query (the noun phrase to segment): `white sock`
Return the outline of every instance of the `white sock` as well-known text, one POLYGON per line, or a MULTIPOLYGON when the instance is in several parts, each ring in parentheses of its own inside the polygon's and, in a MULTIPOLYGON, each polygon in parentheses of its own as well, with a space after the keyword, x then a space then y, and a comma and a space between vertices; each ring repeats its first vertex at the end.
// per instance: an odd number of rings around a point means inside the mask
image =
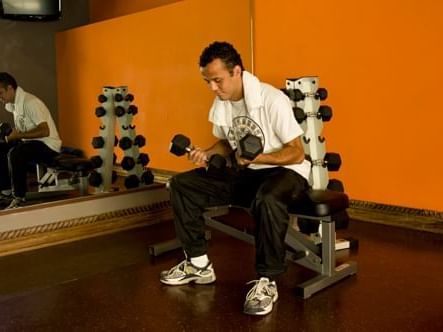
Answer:
POLYGON ((10 189, 8 190, 1 190, 1 192, 3 195, 10 196, 12 194, 12 190, 10 189))
POLYGON ((201 268, 206 267, 209 261, 208 257, 205 253, 204 255, 196 257, 191 257, 191 263, 195 266, 201 268))

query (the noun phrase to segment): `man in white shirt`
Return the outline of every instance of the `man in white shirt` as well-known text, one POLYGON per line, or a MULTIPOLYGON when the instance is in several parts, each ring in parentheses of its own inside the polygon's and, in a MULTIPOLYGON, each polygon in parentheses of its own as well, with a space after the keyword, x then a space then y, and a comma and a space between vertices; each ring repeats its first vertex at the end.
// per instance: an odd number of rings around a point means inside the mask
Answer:
POLYGON ((7 111, 12 113, 14 118, 14 127, 9 135, 5 137, 4 141, 0 143, 0 199, 4 201, 10 198, 11 202, 7 208, 17 208, 25 202, 25 196, 27 189, 27 171, 29 163, 48 162, 52 160, 60 152, 61 144, 57 129, 49 111, 45 105, 40 99, 33 95, 24 91, 17 83, 14 77, 8 73, 4 72, 0 72, 0 103, 2 103, 7 111))
POLYGON ((214 282, 216 278, 213 266, 207 255, 207 246, 204 234, 204 220, 202 214, 207 207, 230 204, 249 207, 256 223, 255 243, 257 280, 252 281, 253 287, 247 294, 243 309, 246 314, 257 315, 265 315, 272 311, 273 305, 278 297, 275 278, 285 270, 285 251, 284 238, 288 224, 287 205, 295 195, 307 189, 310 170, 310 162, 306 161, 301 140, 303 131, 295 119, 289 99, 279 90, 265 83, 260 82, 255 76, 244 70, 240 55, 231 44, 224 42, 214 42, 203 51, 200 57, 200 71, 204 80, 216 96, 209 114, 209 119, 213 124, 213 134, 217 139, 216 143, 207 149, 195 148, 189 154, 189 160, 202 167, 210 157, 215 154, 226 156, 237 150, 238 141, 248 133, 260 138, 264 149, 254 160, 242 159, 237 151, 235 158, 239 168, 235 170, 227 170, 223 175, 211 176, 203 167, 176 175, 170 181, 171 200, 177 237, 181 241, 186 257, 184 261, 167 271, 163 271, 160 276, 160 282, 169 285, 181 285, 189 283, 206 284, 214 282))

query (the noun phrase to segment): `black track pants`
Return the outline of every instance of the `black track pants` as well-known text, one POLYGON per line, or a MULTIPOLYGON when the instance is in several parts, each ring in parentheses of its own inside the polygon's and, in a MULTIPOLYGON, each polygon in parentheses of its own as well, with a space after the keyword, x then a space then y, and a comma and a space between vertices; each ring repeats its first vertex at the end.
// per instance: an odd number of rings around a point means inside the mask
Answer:
POLYGON ((288 224, 288 217, 287 206, 292 197, 307 189, 308 185, 306 180, 296 172, 282 167, 276 167, 258 170, 245 169, 237 172, 229 170, 225 173, 214 175, 207 174, 205 168, 200 168, 176 175, 170 180, 170 188, 176 233, 188 256, 194 257, 206 254, 207 246, 204 234, 204 222, 203 213, 207 207, 231 204, 250 208, 256 224, 256 270, 259 275, 272 277, 284 272, 285 268, 284 260, 285 254, 284 238, 288 224))
POLYGON ((37 140, 31 140, 25 141, 14 142, 13 144, 1 143, 0 146, 0 190, 12 188, 13 194, 17 197, 24 197, 27 190, 27 171, 29 167, 29 163, 35 163, 42 162, 49 163, 58 153, 50 148, 42 142, 37 140))

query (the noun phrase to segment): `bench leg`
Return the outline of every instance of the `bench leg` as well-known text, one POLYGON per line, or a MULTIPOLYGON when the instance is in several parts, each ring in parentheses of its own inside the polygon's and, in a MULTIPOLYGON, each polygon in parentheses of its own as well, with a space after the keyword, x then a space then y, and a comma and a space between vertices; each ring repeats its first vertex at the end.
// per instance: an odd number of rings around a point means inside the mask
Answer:
MULTIPOLYGON (((307 257, 303 257, 300 261, 301 265, 302 265, 320 273, 319 275, 296 286, 296 294, 304 299, 309 298, 313 294, 357 272, 357 266, 355 262, 347 262, 336 267, 335 249, 335 223, 329 218, 325 218, 325 220, 321 220, 322 234, 322 247, 321 262, 315 259, 308 260, 309 264, 305 263, 307 257)), ((296 238, 294 241, 297 242, 296 238)))
POLYGON ((181 248, 181 244, 179 240, 176 238, 171 240, 157 243, 153 244, 148 247, 149 254, 154 257, 156 257, 166 252, 168 252, 176 249, 181 248))
POLYGON ((88 187, 89 185, 88 180, 88 176, 86 175, 82 175, 78 177, 79 183, 78 182, 79 190, 80 195, 87 195, 88 193, 88 187))
POLYGON ((332 275, 323 275, 321 274, 307 281, 296 286, 296 295, 305 299, 311 297, 315 293, 349 276, 357 273, 357 266, 355 262, 348 262, 335 267, 332 275))

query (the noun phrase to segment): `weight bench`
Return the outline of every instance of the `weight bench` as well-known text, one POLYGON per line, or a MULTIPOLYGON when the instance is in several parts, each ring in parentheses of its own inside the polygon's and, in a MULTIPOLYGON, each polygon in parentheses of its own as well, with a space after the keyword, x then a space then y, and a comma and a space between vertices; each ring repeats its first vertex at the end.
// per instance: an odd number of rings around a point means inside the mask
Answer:
POLYGON ((353 275, 357 272, 357 266, 355 262, 349 261, 336 266, 335 249, 336 251, 335 243, 336 239, 335 228, 335 222, 332 216, 341 212, 348 208, 349 204, 348 196, 344 193, 328 190, 314 190, 310 189, 302 194, 288 206, 288 210, 290 217, 288 230, 286 234, 285 241, 289 248, 287 255, 288 259, 318 273, 315 277, 298 285, 296 289, 296 294, 304 299, 321 290, 335 283, 348 276, 353 275), (317 245, 305 235, 297 231, 296 223, 297 217, 320 222, 322 238, 321 244, 317 245))
POLYGON ((83 157, 83 154, 81 150, 70 148, 62 148, 62 152, 49 163, 40 163, 36 165, 36 169, 38 186, 38 192, 48 192, 61 191, 78 190, 81 195, 86 195, 88 192, 88 177, 89 173, 94 167, 91 161, 83 157))
MULTIPOLYGON (((317 292, 357 272, 357 266, 355 262, 347 262, 336 266, 335 249, 335 222, 332 216, 346 210, 349 205, 348 196, 344 193, 328 190, 317 190, 309 189, 291 202, 288 208, 290 218, 287 232, 285 238, 285 242, 288 247, 286 255, 287 259, 316 272, 317 276, 296 286, 296 294, 305 299, 317 292), (313 240, 307 235, 300 232, 297 225, 297 218, 302 218, 320 223, 322 238, 321 244, 313 240)), ((230 206, 208 208, 204 215, 206 225, 243 241, 254 244, 254 236, 246 231, 226 224, 213 218, 228 214, 230 206)), ((156 256, 164 252, 182 247, 180 242, 176 239, 149 246, 150 255, 156 256)))

